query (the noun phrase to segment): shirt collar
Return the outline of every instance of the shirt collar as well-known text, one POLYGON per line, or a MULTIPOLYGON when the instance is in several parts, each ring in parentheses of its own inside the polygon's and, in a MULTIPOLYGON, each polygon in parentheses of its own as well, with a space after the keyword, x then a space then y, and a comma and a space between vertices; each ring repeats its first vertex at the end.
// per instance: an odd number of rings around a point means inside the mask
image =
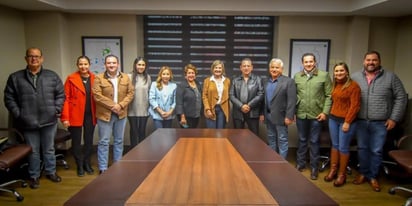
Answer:
MULTIPOLYGON (((213 75, 210 77, 210 80, 216 82, 216 80, 213 75)), ((222 82, 225 81, 225 76, 222 75, 222 82)))
POLYGON ((309 74, 311 76, 315 75, 316 77, 318 74, 318 68, 314 68, 313 70, 309 72, 304 69, 301 71, 301 76, 304 76, 309 74))
POLYGON ((110 75, 106 70, 105 72, 105 77, 109 79, 115 77, 120 77, 121 75, 120 71, 117 71, 116 75, 114 76, 110 75))

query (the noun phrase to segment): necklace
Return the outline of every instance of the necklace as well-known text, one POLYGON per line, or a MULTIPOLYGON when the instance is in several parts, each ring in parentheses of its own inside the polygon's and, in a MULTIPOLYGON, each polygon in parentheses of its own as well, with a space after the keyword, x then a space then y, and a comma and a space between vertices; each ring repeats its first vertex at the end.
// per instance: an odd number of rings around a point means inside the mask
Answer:
POLYGON ((82 82, 85 84, 88 82, 89 78, 90 77, 80 77, 82 78, 82 82))

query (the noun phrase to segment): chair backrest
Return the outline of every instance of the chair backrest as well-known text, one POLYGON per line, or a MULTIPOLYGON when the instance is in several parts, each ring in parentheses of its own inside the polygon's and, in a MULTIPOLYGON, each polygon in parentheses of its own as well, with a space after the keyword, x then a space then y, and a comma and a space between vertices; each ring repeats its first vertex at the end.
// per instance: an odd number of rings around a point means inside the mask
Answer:
POLYGON ((403 150, 412 150, 412 135, 408 135, 401 137, 398 141, 397 145, 398 149, 403 150))
POLYGON ((0 137, 7 137, 7 141, 6 142, 1 144, 0 148, 0 152, 14 145, 20 144, 25 142, 24 139, 23 135, 16 129, 14 128, 0 128, 0 137))

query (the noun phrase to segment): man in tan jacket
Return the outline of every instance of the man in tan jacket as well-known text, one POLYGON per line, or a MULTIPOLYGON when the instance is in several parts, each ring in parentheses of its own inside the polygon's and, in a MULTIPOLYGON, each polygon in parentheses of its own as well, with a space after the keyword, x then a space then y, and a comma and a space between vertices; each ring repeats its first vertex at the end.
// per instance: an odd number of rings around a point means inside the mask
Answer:
POLYGON ((123 151, 123 146, 124 132, 126 123, 127 109, 128 104, 130 103, 134 96, 134 88, 128 75, 119 71, 119 61, 117 56, 109 55, 105 59, 105 65, 106 71, 96 76, 93 88, 93 92, 96 105, 96 113, 98 128, 99 139, 98 144, 98 166, 101 174, 108 169, 109 144, 111 135, 113 134, 113 163, 121 159, 123 151))

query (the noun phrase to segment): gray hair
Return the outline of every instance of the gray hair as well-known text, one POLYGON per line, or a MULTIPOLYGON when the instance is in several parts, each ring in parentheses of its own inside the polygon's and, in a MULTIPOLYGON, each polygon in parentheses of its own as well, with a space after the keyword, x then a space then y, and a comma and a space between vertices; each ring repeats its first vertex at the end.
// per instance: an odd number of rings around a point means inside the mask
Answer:
POLYGON ((280 65, 283 69, 284 64, 282 60, 278 58, 272 58, 269 63, 269 68, 272 64, 276 63, 280 64, 280 65))

